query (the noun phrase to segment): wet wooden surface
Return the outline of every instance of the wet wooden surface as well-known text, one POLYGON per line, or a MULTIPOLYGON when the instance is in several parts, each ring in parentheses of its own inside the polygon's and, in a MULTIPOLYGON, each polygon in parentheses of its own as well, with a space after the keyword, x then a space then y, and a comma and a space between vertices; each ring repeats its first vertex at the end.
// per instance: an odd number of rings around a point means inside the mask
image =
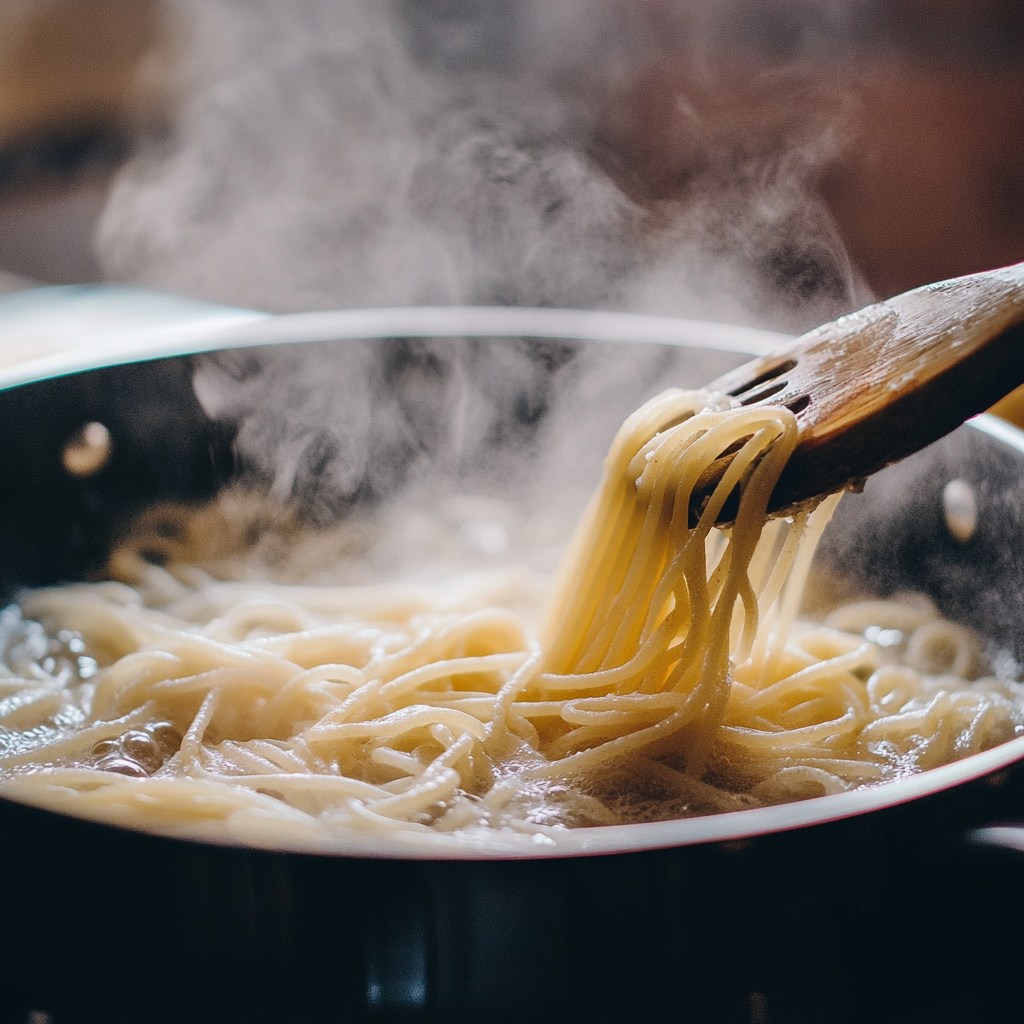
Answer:
POLYGON ((775 489, 771 507, 777 509, 839 489, 849 481, 856 481, 932 443, 1024 382, 1024 263, 1012 267, 925 286, 843 317, 717 379, 709 386, 736 396, 743 405, 782 405, 795 411, 800 430, 798 445, 775 489))

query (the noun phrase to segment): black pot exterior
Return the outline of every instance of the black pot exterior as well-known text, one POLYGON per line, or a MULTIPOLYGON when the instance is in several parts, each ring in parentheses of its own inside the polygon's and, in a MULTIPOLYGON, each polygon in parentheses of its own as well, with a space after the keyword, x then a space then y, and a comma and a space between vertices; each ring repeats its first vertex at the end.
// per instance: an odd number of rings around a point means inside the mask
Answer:
POLYGON ((675 1020, 705 1023, 988 1021, 1009 1019, 1018 1003, 1015 947, 996 938, 1020 910, 1019 865, 961 841, 967 831, 1024 804, 1024 766, 915 801, 840 821, 734 841, 587 858, 461 861, 378 860, 287 854, 197 844, 118 830, 3 802, 0 806, 0 875, 4 880, 0 978, 8 1019, 23 1021, 28 1009, 43 1010, 58 1024, 97 1021, 531 1021, 675 1020))
POLYGON ((9 601, 20 587, 50 584, 95 573, 105 564, 111 546, 143 509, 162 501, 194 502, 212 497, 232 470, 231 425, 210 420, 197 401, 192 386, 193 371, 188 359, 171 359, 97 369, 0 391, 0 432, 6 441, 0 448, 0 478, 5 488, 0 510, 0 600, 9 601), (103 422, 113 439, 110 460, 94 473, 79 477, 64 470, 61 451, 76 431, 89 422, 103 422))

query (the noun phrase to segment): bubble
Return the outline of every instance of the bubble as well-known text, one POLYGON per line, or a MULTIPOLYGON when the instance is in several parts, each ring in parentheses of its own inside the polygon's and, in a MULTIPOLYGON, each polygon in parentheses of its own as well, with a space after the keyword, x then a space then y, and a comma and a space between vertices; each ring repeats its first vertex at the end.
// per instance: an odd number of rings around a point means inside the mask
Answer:
POLYGON ((100 761, 96 767, 100 770, 136 778, 145 778, 149 775, 142 766, 134 761, 124 757, 116 756, 111 756, 100 761))
POLYGON ((181 735, 172 723, 165 721, 161 721, 148 724, 145 730, 165 755, 170 755, 179 750, 181 742, 181 735))
POLYGON ((125 755, 133 761, 138 763, 150 774, 161 766, 163 762, 163 756, 153 739, 148 733, 143 731, 133 730, 125 734, 122 738, 121 745, 125 755))

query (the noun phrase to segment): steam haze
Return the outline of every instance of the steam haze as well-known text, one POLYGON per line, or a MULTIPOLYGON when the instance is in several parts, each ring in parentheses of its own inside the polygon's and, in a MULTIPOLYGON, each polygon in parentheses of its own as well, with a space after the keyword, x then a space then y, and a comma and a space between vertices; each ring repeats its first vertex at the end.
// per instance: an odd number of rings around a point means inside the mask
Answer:
MULTIPOLYGON (((843 7, 802 3, 787 38, 770 40, 786 52, 733 91, 716 55, 759 6, 651 0, 175 0, 181 38, 181 98, 172 132, 145 145, 119 177, 99 229, 98 246, 108 277, 266 311, 418 304, 561 306, 674 314, 798 332, 863 303, 866 298, 813 184, 843 138, 844 102, 798 73, 805 52, 819 53, 843 7)), ((600 472, 601 457, 620 420, 639 402, 669 385, 698 386, 737 362, 637 346, 624 350, 522 339, 414 341, 385 342, 220 355, 198 360, 196 391, 209 414, 234 424, 236 463, 244 481, 307 523, 324 528, 403 489, 406 508, 445 510, 453 494, 489 495, 548 510, 570 523, 600 472)))
MULTIPOLYGON (((268 311, 408 304, 509 304, 606 308, 678 314, 800 331, 865 300, 827 213, 812 191, 815 177, 837 150, 842 102, 791 82, 782 89, 786 115, 765 126, 705 113, 674 85, 668 127, 653 143, 678 155, 673 194, 660 196, 645 168, 623 167, 634 150, 629 102, 654 68, 683 67, 698 89, 713 82, 716 47, 750 12, 730 3, 616 3, 606 0, 176 0, 174 8, 182 34, 180 103, 172 132, 145 145, 119 178, 100 226, 96 244, 107 276, 268 311)), ((801 19, 786 39, 786 67, 825 38, 843 6, 803 4, 801 19)))

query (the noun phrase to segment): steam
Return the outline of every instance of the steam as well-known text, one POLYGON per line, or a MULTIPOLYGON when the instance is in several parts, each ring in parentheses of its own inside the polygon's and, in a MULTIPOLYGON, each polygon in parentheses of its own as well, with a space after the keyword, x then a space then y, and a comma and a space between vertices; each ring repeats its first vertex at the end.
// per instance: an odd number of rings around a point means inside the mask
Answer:
POLYGON ((734 5, 725 3, 641 5, 589 0, 174 0, 184 38, 180 108, 171 133, 146 145, 119 177, 99 229, 97 247, 107 276, 268 311, 407 304, 511 304, 609 308, 678 314, 801 330, 855 306, 864 296, 826 212, 812 194, 814 177, 835 152, 837 135, 817 96, 795 92, 788 121, 766 127, 735 125, 739 139, 675 94, 670 146, 687 154, 674 173, 688 182, 666 199, 632 187, 621 165, 633 143, 614 128, 617 106, 654 67, 688 60, 698 82, 734 5))
MULTIPOLYGON (((596 482, 611 438, 628 414, 667 385, 693 387, 743 361, 740 355, 649 344, 578 344, 530 339, 463 339, 447 338, 350 341, 209 354, 197 358, 194 382, 198 398, 209 414, 234 426, 237 467, 246 492, 271 496, 271 508, 286 510, 296 521, 319 528, 315 558, 304 549, 290 567, 275 554, 276 567, 287 581, 332 578, 368 580, 412 571, 448 575, 462 560, 470 569, 489 559, 504 564, 509 557, 549 570, 556 546, 566 539, 596 482)), ((271 541, 271 548, 291 561, 294 546, 271 541)), ((251 504, 258 516, 267 509, 251 504)))
MULTIPOLYGON (((866 300, 826 210, 814 196, 813 181, 840 145, 842 105, 794 75, 768 69, 785 100, 765 115, 753 92, 717 95, 716 47, 738 23, 732 2, 605 0, 173 0, 182 30, 180 104, 171 132, 146 144, 118 178, 98 232, 98 248, 107 276, 266 311, 415 304, 482 304, 602 308, 675 314, 800 332, 866 300), (644 112, 659 106, 665 116, 645 135, 644 112)), ((596 479, 605 447, 625 414, 668 383, 696 387, 727 368, 637 345, 627 352, 518 339, 488 342, 446 340, 341 345, 203 357, 196 372, 196 390, 208 413, 235 425, 239 472, 309 524, 327 526, 404 488, 405 507, 448 509, 453 494, 490 495, 539 509, 561 493, 564 527, 596 479)), ((790 60, 825 37, 838 5, 810 3, 785 44, 790 60)), ((469 535, 498 537, 474 512, 469 535)))

